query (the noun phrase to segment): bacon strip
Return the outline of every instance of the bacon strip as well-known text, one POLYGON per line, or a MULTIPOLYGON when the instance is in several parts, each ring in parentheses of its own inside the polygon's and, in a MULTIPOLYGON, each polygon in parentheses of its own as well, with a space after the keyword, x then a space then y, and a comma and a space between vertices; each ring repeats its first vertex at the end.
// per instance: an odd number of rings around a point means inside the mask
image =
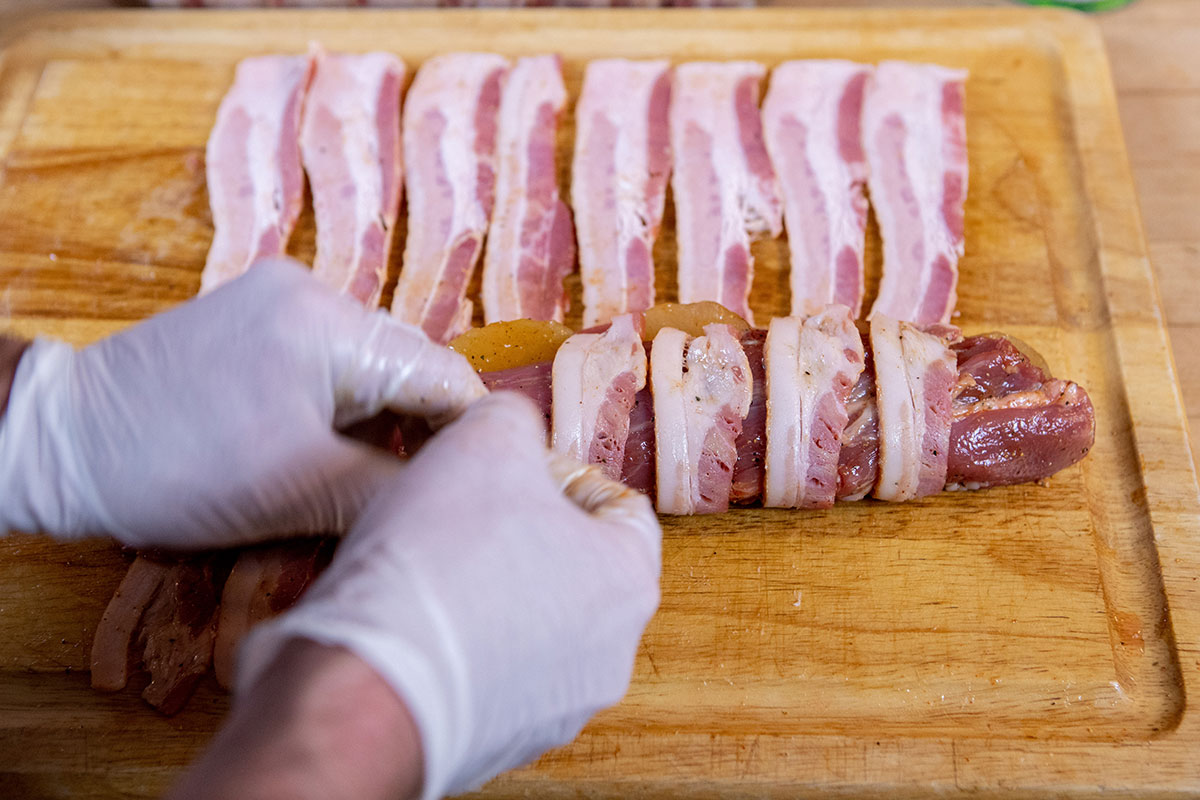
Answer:
POLYGON ((654 404, 658 512, 669 514, 717 513, 728 509, 734 466, 737 456, 735 443, 750 407, 752 393, 750 365, 745 353, 731 327, 720 324, 705 325, 705 335, 689 341, 687 334, 674 328, 662 328, 654 339, 651 354, 651 386, 654 404))
POLYGON ((214 237, 201 278, 201 294, 241 274, 258 258, 283 254, 303 204, 304 181, 299 150, 299 132, 303 102, 313 70, 313 57, 307 56, 266 56, 245 59, 238 64, 234 83, 222 101, 206 149, 207 181, 214 228, 214 237))
POLYGON ((716 301, 752 322, 748 300, 753 277, 753 264, 750 252, 750 234, 777 236, 782 232, 781 205, 778 185, 763 141, 761 120, 758 110, 758 87, 767 70, 757 62, 693 62, 676 67, 671 96, 670 127, 674 167, 672 185, 675 202, 678 251, 678 290, 680 302, 716 301))
POLYGON ((620 480, 629 428, 630 414, 637 393, 646 385, 647 359, 642 340, 642 316, 626 314, 615 318, 603 334, 580 333, 570 337, 558 350, 553 363, 552 392, 552 448, 585 463, 599 464, 606 475, 614 480, 620 480))
POLYGON ((841 501, 857 501, 863 499, 874 487, 878 473, 879 441, 874 368, 870 359, 866 359, 863 371, 848 397, 846 405, 848 420, 842 436, 842 447, 839 459, 837 499, 841 501))
POLYGON ((256 625, 277 615, 294 604, 331 559, 336 540, 308 538, 290 542, 276 543, 242 551, 232 569, 221 593, 213 655, 214 677, 223 688, 233 687, 236 649, 246 634, 256 625))
POLYGON ((880 435, 879 471, 873 495, 881 500, 904 501, 940 492, 946 484, 953 396, 957 378, 956 357, 943 338, 920 330, 908 323, 877 314, 871 321, 870 335, 875 373, 880 435))
POLYGON ((671 156, 668 129, 670 90, 670 62, 606 59, 589 62, 575 113, 576 129, 572 191, 583 285, 584 327, 598 326, 627 311, 642 311, 655 304, 653 249, 662 221, 671 156))
POLYGON ((351 296, 371 308, 378 305, 387 273, 388 258, 401 198, 403 170, 400 149, 400 97, 406 66, 392 54, 378 52, 359 55, 327 54, 317 50, 315 75, 306 101, 301 132, 301 157, 310 182, 317 227, 316 254, 313 267, 314 274, 332 287, 351 296))
POLYGON ((574 266, 575 244, 570 211, 559 197, 555 161, 557 125, 567 99, 558 55, 549 55, 519 59, 509 75, 501 96, 496 149, 498 164, 496 195, 483 271, 482 294, 486 322, 525 318, 562 321, 568 299, 562 281, 574 266))
POLYGON ((764 349, 766 372, 766 450, 763 504, 769 507, 800 508, 828 508, 833 505, 838 484, 838 467, 842 433, 848 421, 846 401, 864 366, 864 353, 861 339, 846 306, 835 305, 812 317, 777 317, 770 322, 764 349))
POLYGON ((435 342, 446 343, 470 327, 474 303, 466 299, 467 289, 479 258, 493 208, 496 173, 496 131, 502 84, 510 63, 500 55, 481 53, 457 53, 434 57, 422 65, 407 96, 403 131, 408 193, 408 227, 404 260, 391 311, 398 319, 421 327, 435 342))
POLYGON ((766 146, 781 183, 791 256, 790 284, 793 316, 815 315, 831 303, 846 305, 855 319, 860 314, 863 295, 863 260, 867 206, 865 191, 867 166, 860 135, 864 88, 873 69, 869 66, 841 60, 788 61, 774 69, 762 110, 766 146))
POLYGON ((871 316, 883 315, 921 325, 948 322, 955 307, 959 259, 964 251, 964 207, 968 173, 964 103, 966 72, 933 65, 881 62, 867 88, 863 114, 863 138, 870 170, 870 193, 884 243, 884 273, 871 316))

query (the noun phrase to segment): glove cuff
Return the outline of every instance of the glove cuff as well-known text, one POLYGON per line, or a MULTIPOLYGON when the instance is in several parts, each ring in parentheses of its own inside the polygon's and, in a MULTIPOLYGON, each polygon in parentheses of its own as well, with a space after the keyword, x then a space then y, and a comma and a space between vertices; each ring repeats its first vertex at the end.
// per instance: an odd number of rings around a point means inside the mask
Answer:
POLYGON ((49 533, 57 537, 71 539, 94 531, 95 524, 81 510, 96 505, 89 481, 81 480, 81 465, 75 446, 72 426, 70 373, 75 354, 74 348, 63 342, 40 338, 34 341, 25 352, 14 375, 6 413, 0 420, 0 496, 5 500, 0 506, 0 533, 10 530, 49 533))
MULTIPOLYGON (((235 687, 238 696, 247 693, 270 667, 287 642, 301 637, 325 646, 346 648, 364 661, 390 685, 411 713, 421 738, 424 779, 420 800, 437 800, 463 781, 459 773, 469 749, 471 723, 465 700, 467 689, 462 669, 454 666, 456 659, 438 630, 435 617, 424 616, 428 629, 415 633, 416 643, 398 637, 381 635, 376 626, 364 626, 316 604, 297 608, 254 629, 239 648, 235 687), (438 640, 438 647, 425 640, 432 636, 438 640)), ((430 609, 410 607, 413 615, 427 614, 430 609)))

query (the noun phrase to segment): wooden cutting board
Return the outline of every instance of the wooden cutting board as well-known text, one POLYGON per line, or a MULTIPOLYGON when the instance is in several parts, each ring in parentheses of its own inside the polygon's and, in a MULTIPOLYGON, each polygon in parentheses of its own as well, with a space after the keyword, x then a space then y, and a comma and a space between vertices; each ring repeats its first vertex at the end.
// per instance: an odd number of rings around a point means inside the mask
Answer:
MULTIPOLYGON (((485 787, 490 796, 705 796, 911 795, 923 793, 1183 795, 1200 791, 1200 655, 1200 505, 1177 383, 1146 251, 1101 39, 1090 21, 1065 13, 1013 9, 875 13, 774 10, 719 12, 110 12, 38 17, 0 55, 0 312, 10 330, 59 336, 83 344, 193 296, 211 235, 203 166, 203 145, 237 59, 256 52, 300 51, 316 36, 333 50, 389 49, 415 65, 432 54, 459 49, 563 53, 573 97, 587 59, 605 56, 782 60, 795 57, 904 58, 970 68, 967 109, 971 175, 958 323, 968 332, 1003 329, 1036 346, 1059 375, 1083 383, 1096 403, 1096 447, 1084 462, 1047 482, 895 505, 867 501, 809 514, 749 509, 705 518, 665 519, 663 602, 638 654, 633 684, 624 703, 597 716, 575 743, 485 787)), ((88 689, 88 651, 96 623, 122 572, 126 558, 107 542, 67 545, 18 535, 0 542, 0 797, 138 797, 158 794, 219 724, 227 699, 207 682, 180 716, 164 720, 129 693, 102 696, 88 689)), ((787 307, 786 245, 760 243, 753 302, 761 324, 787 307)), ((658 250, 660 295, 671 298, 674 244, 670 215, 658 250)), ((291 250, 311 258, 314 226, 307 211, 291 250)), ((878 236, 871 229, 868 287, 878 282, 878 236)), ((560 143, 564 182, 573 129, 567 122, 560 143)))

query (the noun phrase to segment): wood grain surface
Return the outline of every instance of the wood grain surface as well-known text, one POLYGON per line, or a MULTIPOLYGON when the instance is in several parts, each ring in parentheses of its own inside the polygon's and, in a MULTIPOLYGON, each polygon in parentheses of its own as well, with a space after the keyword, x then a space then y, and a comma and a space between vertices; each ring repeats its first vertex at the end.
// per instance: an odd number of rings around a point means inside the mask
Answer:
MULTIPOLYGON (((928 60, 971 69, 967 106, 971 174, 959 322, 969 333, 1002 328, 1035 345, 1059 374, 1087 386, 1098 412, 1097 444, 1087 460, 1048 482, 894 505, 866 501, 823 512, 739 511, 713 517, 665 520, 663 604, 645 636, 627 700, 597 717, 576 742, 486 786, 487 795, 699 796, 910 795, 928 792, 1166 795, 1200 793, 1200 717, 1189 704, 1200 688, 1200 507, 1181 403, 1099 31, 1082 18, 1063 13, 998 9, 875 13, 857 11, 412 13, 98 13, 35 18, 0 54, 0 307, 9 328, 86 343, 194 295, 211 234, 203 170, 203 144, 237 59, 258 51, 299 51, 316 35, 331 49, 390 49, 411 63, 450 49, 489 49, 515 55, 553 49, 564 53, 573 97, 586 59, 613 55, 694 58, 886 57, 928 60)), ((132 694, 98 695, 87 689, 87 654, 96 621, 121 575, 123 556, 109 544, 63 545, 23 536, 0 542, 0 796, 150 796, 160 791, 216 726, 227 701, 207 684, 184 713, 165 721, 132 694)), ((787 309, 786 245, 761 243, 752 305, 762 321, 787 309)), ((657 252, 660 292, 669 300, 674 244, 670 220, 657 252)), ((307 212, 293 246, 296 256, 311 257, 314 231, 307 212)), ((878 280, 878 239, 871 231, 869 288, 878 280)), ((564 178, 573 128, 566 124, 559 139, 564 178)))

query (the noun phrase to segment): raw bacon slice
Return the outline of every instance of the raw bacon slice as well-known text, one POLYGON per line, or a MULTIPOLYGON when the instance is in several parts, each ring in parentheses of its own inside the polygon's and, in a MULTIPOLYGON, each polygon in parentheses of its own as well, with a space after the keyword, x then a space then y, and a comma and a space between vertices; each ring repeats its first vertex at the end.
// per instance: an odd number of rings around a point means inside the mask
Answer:
POLYGON ((196 556, 177 561, 161 561, 141 553, 132 563, 98 625, 91 654, 92 687, 110 692, 125 688, 131 672, 142 669, 151 678, 141 697, 168 717, 181 709, 211 664, 221 586, 228 571, 228 555, 219 553, 196 556))
POLYGON ((883 240, 884 273, 871 316, 883 315, 921 325, 949 322, 956 303, 958 260, 964 252, 964 207, 968 174, 964 104, 966 72, 932 65, 897 62, 881 62, 867 86, 863 114, 863 140, 870 171, 870 193, 883 240))
POLYGON ((835 303, 847 306, 856 319, 860 314, 863 295, 863 259, 867 213, 865 190, 867 167, 861 139, 861 123, 864 89, 872 70, 869 66, 841 60, 788 61, 774 69, 763 105, 763 124, 766 146, 781 184, 791 257, 790 284, 793 316, 810 316, 835 303))
POLYGON ((317 234, 314 274, 333 288, 351 296, 371 308, 377 306, 386 279, 388 259, 402 192, 402 164, 400 148, 400 97, 405 75, 405 65, 389 53, 330 54, 317 50, 315 74, 305 104, 301 134, 301 154, 313 197, 317 234))
POLYGON ((212 661, 215 678, 222 687, 231 688, 233 684, 236 649, 247 633, 256 625, 279 614, 294 604, 331 559, 336 539, 303 539, 292 542, 276 543, 243 551, 230 572, 221 594, 212 661))
POLYGON ((750 234, 777 236, 782 232, 781 205, 778 185, 763 141, 761 120, 758 110, 759 83, 766 74, 764 65, 754 62, 696 62, 680 65, 675 71, 671 95, 670 128, 674 168, 672 183, 675 202, 678 249, 678 293, 680 302, 717 301, 753 324, 748 301, 753 275, 753 264, 750 252, 750 234))
POLYGON ((797 508, 829 508, 833 505, 838 484, 838 469, 842 433, 848 422, 846 401, 864 366, 863 342, 846 306, 835 305, 812 317, 777 317, 770 322, 764 350, 766 373, 766 449, 763 505, 770 507, 797 508))
POLYGON ((1053 378, 1033 361, 1026 346, 1009 337, 991 334, 967 338, 954 346, 958 361, 958 378, 955 391, 947 489, 976 489, 993 486, 1040 480, 1082 459, 1094 443, 1094 411, 1086 392, 1075 383, 1053 378))
POLYGON ((589 62, 575 113, 576 129, 572 190, 583 291, 583 327, 597 326, 627 311, 643 311, 655 303, 653 247, 661 225, 671 158, 668 125, 670 90, 670 66, 668 61, 631 61, 620 59, 606 59, 589 62))
POLYGON ((139 658, 133 651, 134 639, 146 608, 158 593, 172 567, 138 556, 130 566, 108 605, 98 625, 91 655, 91 683, 94 688, 105 691, 117 691, 126 687, 131 669, 136 668, 139 658))
POLYGON ((510 63, 499 55, 483 53, 456 53, 435 57, 422 65, 408 93, 404 118, 404 148, 407 167, 408 226, 403 265, 391 310, 398 319, 421 327, 435 341, 444 344, 470 327, 474 303, 466 299, 467 288, 481 253, 493 207, 496 172, 496 127, 502 84, 510 63))
POLYGON ((614 480, 620 480, 625 454, 625 444, 629 433, 630 415, 637 393, 646 385, 647 361, 642 339, 642 316, 626 314, 615 318, 607 331, 601 334, 581 333, 571 337, 559 348, 553 363, 552 392, 552 448, 585 463, 599 464, 606 475, 614 480))
POLYGON ((526 318, 562 321, 568 299, 562 281, 574 266, 575 244, 570 211, 559 197, 555 160, 557 124, 566 102, 560 59, 556 54, 519 59, 509 74, 500 101, 496 151, 498 165, 496 193, 481 287, 486 322, 526 318))
POLYGON ((940 492, 946 484, 952 413, 952 400, 958 376, 955 355, 942 337, 923 331, 908 323, 877 314, 871 321, 870 337, 875 375, 880 441, 878 475, 873 494, 876 498, 889 501, 904 501, 940 492))
POLYGON ((300 160, 299 135, 303 102, 314 67, 311 55, 297 56, 266 56, 245 59, 238 64, 234 83, 222 101, 206 149, 206 175, 215 234, 201 278, 201 294, 243 273, 256 259, 283 254, 303 204, 304 179, 300 160))
POLYGON ((734 466, 737 458, 736 441, 750 406, 752 393, 750 363, 733 330, 727 325, 711 324, 704 327, 705 335, 690 341, 683 331, 664 327, 655 337, 651 352, 651 386, 653 397, 658 512, 669 514, 719 513, 728 509, 734 466))

